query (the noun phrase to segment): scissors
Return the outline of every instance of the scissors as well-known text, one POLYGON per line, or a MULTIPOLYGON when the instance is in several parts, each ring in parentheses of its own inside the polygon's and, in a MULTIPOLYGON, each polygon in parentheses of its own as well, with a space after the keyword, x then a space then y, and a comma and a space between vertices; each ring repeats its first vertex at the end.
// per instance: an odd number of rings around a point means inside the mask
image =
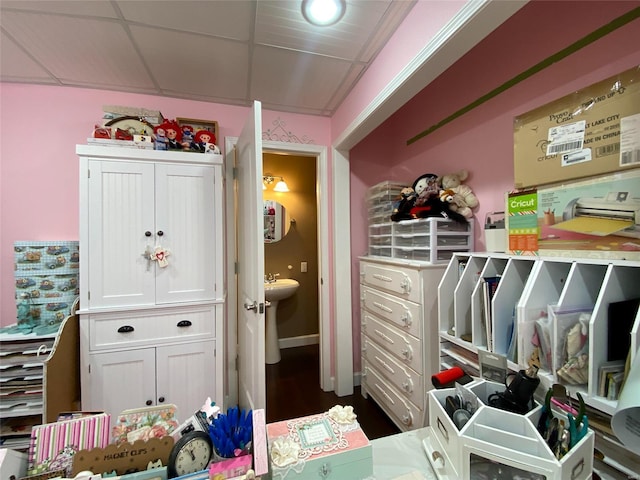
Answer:
POLYGON ((547 392, 545 400, 537 426, 537 430, 546 441, 554 454, 559 460, 570 449, 578 443, 588 433, 588 420, 585 414, 586 410, 584 400, 581 394, 577 391, 577 397, 579 402, 579 406, 576 417, 573 413, 567 413, 568 425, 568 429, 565 430, 562 424, 554 414, 551 408, 552 399, 557 398, 565 400, 568 398, 565 387, 555 383, 547 392))
POLYGON ((576 418, 570 413, 567 414, 569 424, 570 444, 570 448, 573 448, 581 439, 585 437, 588 431, 588 419, 585 413, 585 404, 582 396, 578 391, 577 393, 579 404, 578 414, 576 418))

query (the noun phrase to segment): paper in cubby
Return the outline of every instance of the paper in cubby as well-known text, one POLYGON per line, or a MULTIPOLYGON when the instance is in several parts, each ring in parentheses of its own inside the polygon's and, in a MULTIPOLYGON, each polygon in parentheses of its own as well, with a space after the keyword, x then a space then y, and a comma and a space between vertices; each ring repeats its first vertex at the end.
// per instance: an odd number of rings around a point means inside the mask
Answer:
POLYGON ((552 364, 552 331, 550 321, 548 315, 548 306, 528 308, 518 322, 518 364, 523 365, 535 365, 542 371, 551 372, 552 364))
POLYGON ((552 365, 555 376, 558 381, 565 384, 583 385, 588 383, 589 375, 589 324, 594 307, 563 307, 549 306, 549 317, 552 321, 553 329, 553 348, 552 365))

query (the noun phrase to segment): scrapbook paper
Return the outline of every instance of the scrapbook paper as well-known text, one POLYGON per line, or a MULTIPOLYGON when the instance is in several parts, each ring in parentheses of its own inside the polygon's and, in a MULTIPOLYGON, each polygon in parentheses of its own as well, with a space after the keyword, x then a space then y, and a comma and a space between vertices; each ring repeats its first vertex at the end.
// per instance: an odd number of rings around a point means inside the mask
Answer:
POLYGON ((47 472, 63 470, 70 476, 72 470, 73 456, 80 450, 107 446, 110 441, 110 415, 104 414, 94 415, 70 420, 34 426, 31 433, 31 443, 29 455, 29 475, 35 475, 47 472))
POLYGON ((160 438, 166 435, 170 435, 177 428, 179 424, 176 418, 176 413, 177 407, 172 404, 125 410, 119 414, 113 428, 112 435, 114 443, 118 444, 126 441, 131 443, 137 440, 147 440, 151 438, 160 438))

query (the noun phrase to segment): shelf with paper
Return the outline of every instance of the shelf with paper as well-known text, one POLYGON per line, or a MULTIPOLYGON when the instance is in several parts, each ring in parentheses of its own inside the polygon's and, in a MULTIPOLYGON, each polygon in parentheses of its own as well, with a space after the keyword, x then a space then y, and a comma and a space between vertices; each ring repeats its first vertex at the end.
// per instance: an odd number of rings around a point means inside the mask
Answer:
MULTIPOLYGON (((453 343, 473 353, 486 346, 477 339, 482 330, 480 286, 483 277, 501 274, 501 279, 491 301, 492 310, 491 327, 495 353, 504 354, 508 351, 507 333, 515 315, 517 334, 517 361, 508 363, 509 369, 516 371, 536 361, 536 348, 539 344, 536 322, 549 314, 549 305, 556 313, 582 309, 590 312, 586 332, 589 341, 584 354, 588 353, 588 378, 584 384, 567 384, 573 394, 581 392, 587 404, 611 416, 618 402, 599 395, 599 367, 609 360, 607 342, 611 322, 616 320, 608 317, 610 305, 639 297, 637 286, 640 282, 640 265, 636 262, 620 260, 581 259, 554 257, 527 257, 488 253, 463 253, 454 255, 447 268, 439 286, 439 327, 442 349, 447 349, 447 342, 453 343), (470 342, 462 338, 465 333, 472 333, 470 342), (465 267, 460 274, 461 264, 465 267)), ((556 357, 540 370, 541 392, 554 382, 564 383, 555 371, 564 365, 559 356, 567 333, 567 325, 558 324, 549 334, 552 354, 556 357)), ((631 362, 640 345, 640 314, 636 313, 631 326, 620 338, 618 345, 623 341, 631 362)))
MULTIPOLYGON (((55 421, 59 412, 77 410, 80 403, 77 343, 78 339, 78 319, 74 313, 62 322, 56 334, 38 335, 31 333, 0 333, 0 412, 2 419, 0 431, 0 442, 5 447, 21 450, 28 448, 32 427, 42 423, 55 421)), ((9 327, 7 331, 14 331, 9 327)))

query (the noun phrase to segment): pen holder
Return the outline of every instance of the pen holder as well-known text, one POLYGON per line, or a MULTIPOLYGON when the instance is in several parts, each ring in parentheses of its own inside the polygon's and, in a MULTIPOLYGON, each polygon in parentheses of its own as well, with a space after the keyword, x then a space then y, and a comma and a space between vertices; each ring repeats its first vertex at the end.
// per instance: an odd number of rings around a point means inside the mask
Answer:
POLYGON ((231 459, 245 455, 250 453, 252 434, 252 411, 240 411, 238 407, 228 408, 227 414, 219 414, 213 421, 209 427, 209 432, 214 448, 214 456, 221 459, 231 459))

